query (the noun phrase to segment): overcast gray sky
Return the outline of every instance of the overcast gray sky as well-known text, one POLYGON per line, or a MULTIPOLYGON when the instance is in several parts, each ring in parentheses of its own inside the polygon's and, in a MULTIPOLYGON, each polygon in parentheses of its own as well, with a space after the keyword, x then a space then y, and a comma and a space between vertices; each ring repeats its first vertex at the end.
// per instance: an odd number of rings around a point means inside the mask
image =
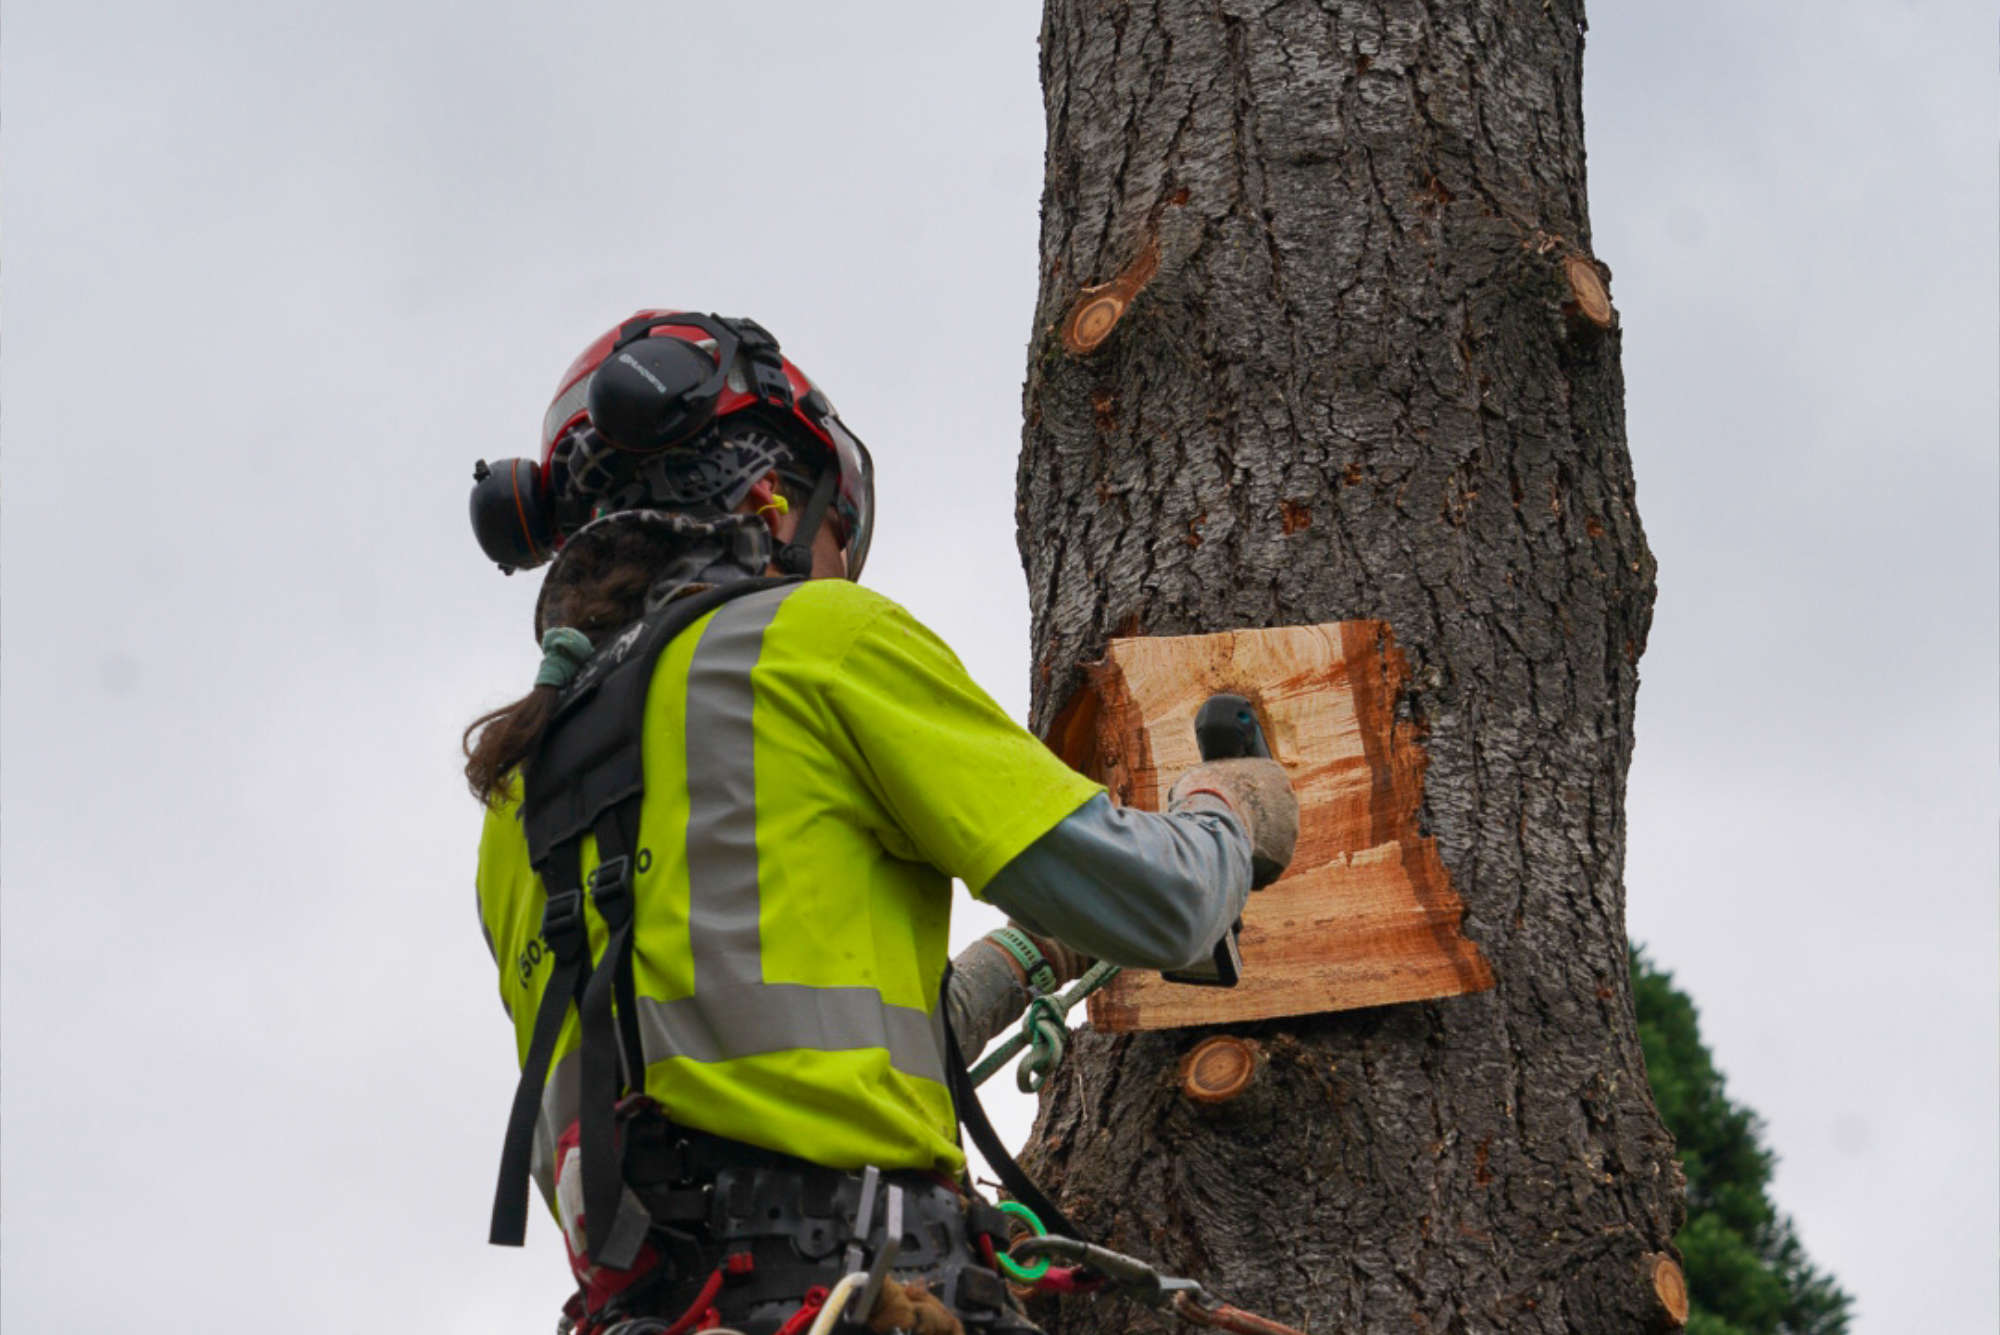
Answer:
MULTIPOLYGON (((4 28, 0 474, 0 1062, 0 1324, 11 1330, 302 1331, 544 1332, 566 1287, 554 1230, 538 1221, 526 1253, 485 1247, 484 1216, 512 1072, 511 1042, 471 911, 477 811, 456 777, 460 726, 532 678, 531 577, 504 581, 479 559, 463 515, 472 459, 528 452, 559 370, 592 335, 644 303, 755 314, 823 384, 879 458, 882 514, 869 580, 928 620, 1017 715, 1025 710, 1026 606, 1011 530, 1020 387, 1034 291, 1041 134, 1034 5, 578 3, 133 4, 15 0, 4 28)), ((1631 445, 1661 586, 1639 703, 1628 872, 1631 929, 1692 993, 1731 1090, 1768 1120, 1781 1199, 1815 1258, 1858 1297, 1857 1335, 1995 1329, 1996 1298, 1996 753, 2000 753, 1995 18, 1981 3, 1599 3, 1585 65, 1592 218, 1624 323, 1631 445)))

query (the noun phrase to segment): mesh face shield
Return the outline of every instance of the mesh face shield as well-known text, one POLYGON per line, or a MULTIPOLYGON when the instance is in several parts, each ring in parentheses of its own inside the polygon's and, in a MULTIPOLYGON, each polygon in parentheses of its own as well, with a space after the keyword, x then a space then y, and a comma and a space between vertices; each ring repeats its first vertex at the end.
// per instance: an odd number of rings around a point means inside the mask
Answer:
POLYGON ((559 442, 554 456, 562 470, 552 476, 555 485, 581 505, 600 513, 637 508, 727 512, 739 505, 758 479, 788 466, 795 453, 771 433, 746 422, 735 421, 705 430, 684 445, 653 453, 641 454, 617 449, 588 424, 571 431, 559 442))

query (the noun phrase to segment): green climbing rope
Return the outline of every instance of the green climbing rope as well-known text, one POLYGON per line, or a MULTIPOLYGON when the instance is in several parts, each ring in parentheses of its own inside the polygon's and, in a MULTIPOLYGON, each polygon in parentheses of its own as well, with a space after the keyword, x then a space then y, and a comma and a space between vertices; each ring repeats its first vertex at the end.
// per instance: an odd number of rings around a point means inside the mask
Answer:
POLYGON ((1019 1029, 972 1068, 970 1075, 974 1087, 982 1083, 1024 1049, 1031 1049, 1017 1068, 1017 1085, 1024 1093, 1037 1093, 1066 1054, 1068 1031, 1066 1025, 1067 1013, 1089 995, 1104 986, 1121 971, 1114 964, 1097 963, 1060 994, 1037 996, 1029 1004, 1019 1029))

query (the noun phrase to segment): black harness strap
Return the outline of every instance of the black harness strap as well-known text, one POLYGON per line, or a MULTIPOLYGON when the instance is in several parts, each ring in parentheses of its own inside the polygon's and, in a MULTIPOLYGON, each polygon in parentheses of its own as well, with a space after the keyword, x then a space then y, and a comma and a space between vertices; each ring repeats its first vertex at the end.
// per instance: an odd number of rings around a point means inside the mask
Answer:
POLYGON ((959 1120, 987 1162, 1014 1199, 1034 1212, 1049 1232, 1079 1239, 1084 1236, 1059 1208, 1039 1188, 1014 1159, 993 1128, 980 1103, 950 1022, 949 991, 952 971, 947 967, 938 1002, 943 1020, 947 1085, 959 1120))
MULTIPOLYGON (((635 994, 631 939, 636 928, 629 925, 623 933, 615 977, 616 1003, 622 1074, 626 1086, 635 1090, 643 1090, 645 1062, 635 994)), ((631 871, 626 878, 628 888, 640 868, 636 854, 640 812, 637 798, 628 800, 610 809, 598 823, 597 835, 601 869, 608 849, 634 850, 620 855, 632 857, 631 871)), ((630 912, 636 916, 636 903, 630 912)))
POLYGON ((522 1246, 525 1233, 533 1140, 549 1064, 570 1001, 581 998, 589 972, 588 934, 583 916, 582 893, 576 879, 576 863, 572 858, 544 880, 548 888, 541 933, 553 958, 551 975, 545 989, 509 1117, 489 1231, 490 1244, 522 1246))
POLYGON ((632 979, 633 879, 639 802, 644 788, 642 757, 645 701, 657 657, 679 633, 728 600, 797 581, 762 577, 737 581, 669 602, 599 649, 563 694, 525 772, 521 814, 531 861, 547 892, 542 932, 553 960, 510 1113, 489 1233, 491 1243, 518 1246, 524 1241, 535 1128, 557 1038, 571 1003, 578 1005, 581 1034, 580 1147, 584 1153, 585 1217, 594 1260, 616 1264, 598 1253, 598 1243, 624 1251, 635 1230, 616 1228, 624 1199, 613 1112, 622 1088, 643 1088, 644 1068, 632 979), (596 970, 591 967, 580 877, 581 838, 588 831, 598 838, 600 862, 592 876, 591 899, 608 928, 607 948, 596 970))
POLYGON ((619 812, 637 801, 629 799, 602 812, 595 826, 600 861, 590 876, 591 900, 608 929, 605 948, 578 1001, 581 1034, 580 1123, 584 1211, 588 1249, 593 1261, 622 1270, 630 1265, 644 1239, 643 1208, 634 1200, 626 1210, 621 1157, 616 1136, 615 1107, 624 1090, 644 1088, 644 1055, 637 1043, 636 1006, 632 998, 633 866, 637 846, 619 812), (640 1215, 638 1226, 618 1227, 620 1212, 640 1215), (614 993, 620 1014, 614 1021, 614 993))

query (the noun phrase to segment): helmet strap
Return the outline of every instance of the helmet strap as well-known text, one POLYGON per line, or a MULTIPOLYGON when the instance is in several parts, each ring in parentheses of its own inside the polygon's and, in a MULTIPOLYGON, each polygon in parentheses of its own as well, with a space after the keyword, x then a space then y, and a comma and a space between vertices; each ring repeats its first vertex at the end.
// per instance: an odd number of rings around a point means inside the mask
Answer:
POLYGON ((776 564, 784 573, 794 575, 810 575, 813 563, 812 549, 818 530, 833 499, 839 482, 837 468, 823 466, 810 498, 802 511, 792 541, 779 548, 776 564))
POLYGON ((789 381, 785 374, 778 340, 755 321, 744 317, 732 319, 717 316, 715 320, 736 335, 747 366, 750 383, 758 398, 782 411, 789 412, 794 408, 794 395, 789 381))

